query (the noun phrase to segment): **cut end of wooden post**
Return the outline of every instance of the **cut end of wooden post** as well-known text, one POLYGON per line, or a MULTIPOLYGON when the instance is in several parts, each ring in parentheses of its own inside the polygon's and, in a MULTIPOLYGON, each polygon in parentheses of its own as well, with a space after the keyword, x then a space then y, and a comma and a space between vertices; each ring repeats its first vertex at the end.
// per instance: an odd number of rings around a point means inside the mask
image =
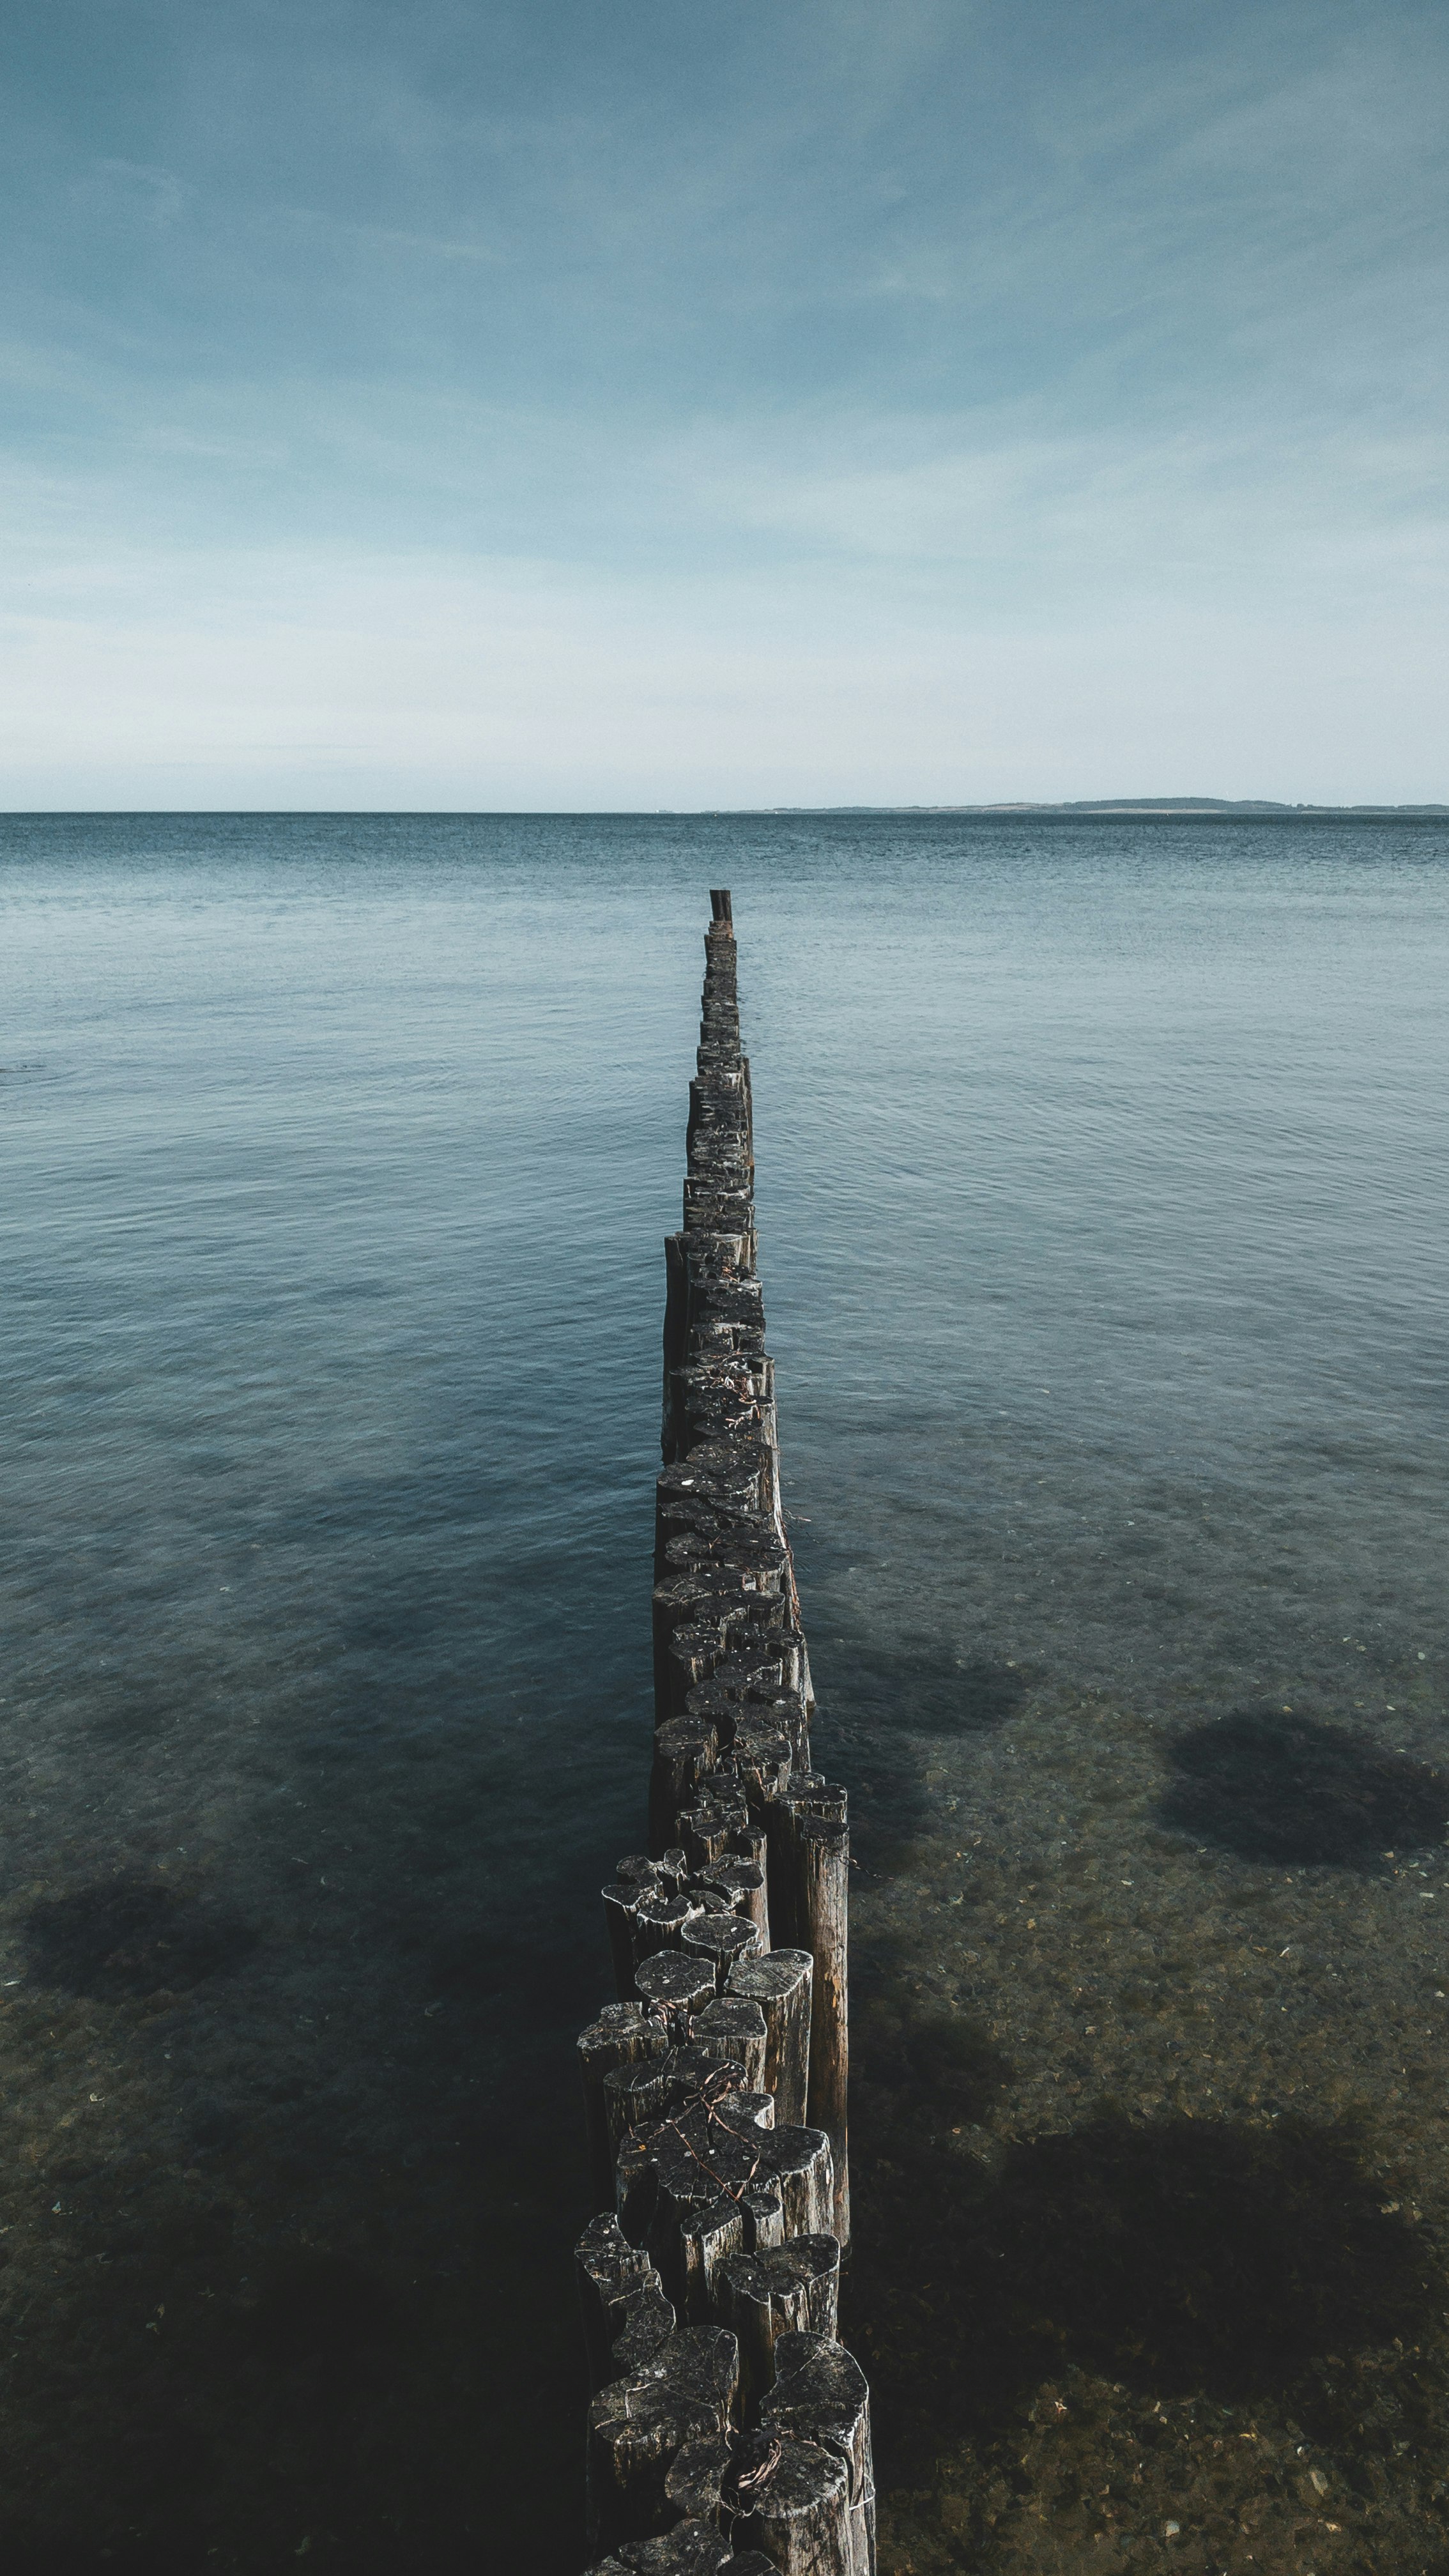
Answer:
POLYGON ((711 889, 710 896, 713 922, 732 927, 732 907, 730 889, 711 889))

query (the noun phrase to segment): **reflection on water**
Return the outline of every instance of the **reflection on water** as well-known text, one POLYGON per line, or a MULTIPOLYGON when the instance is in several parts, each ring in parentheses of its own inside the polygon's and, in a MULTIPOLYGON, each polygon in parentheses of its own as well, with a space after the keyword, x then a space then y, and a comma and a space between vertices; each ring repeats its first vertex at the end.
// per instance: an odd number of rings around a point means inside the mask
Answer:
POLYGON ((591 1890, 638 1834, 649 1718, 648 1569, 663 1232, 675 1219, 703 887, 733 885, 756 1090, 763 1262, 825 1758, 851 1782, 858 1816, 853 2049, 860 2222, 848 2332, 874 2368, 887 2570, 1365 2572, 1449 2569, 1444 1702, 1443 993, 1449 961, 1449 841, 1440 825, 980 825, 930 817, 597 822, 264 818, 4 826, 12 1246, 0 2021, 9 2152, 0 2173, 0 2545, 17 2572, 578 2567, 580 2381, 569 2246, 585 2210, 570 2045, 607 1976, 591 1890))

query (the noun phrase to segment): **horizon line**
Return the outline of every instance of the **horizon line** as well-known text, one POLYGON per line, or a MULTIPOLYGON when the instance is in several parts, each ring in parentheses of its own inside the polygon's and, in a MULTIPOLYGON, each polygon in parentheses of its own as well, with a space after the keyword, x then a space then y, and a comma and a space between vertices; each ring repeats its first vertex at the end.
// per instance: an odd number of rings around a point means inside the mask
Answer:
POLYGON ((881 816, 1043 816, 1177 818, 1226 816, 1283 818, 1344 816, 1449 817, 1449 802, 1392 803, 1377 801, 1325 804, 1251 798, 1173 797, 1121 797, 1060 800, 1009 799, 989 802, 705 806, 688 808, 631 806, 557 807, 259 805, 209 806, 0 807, 0 822, 143 819, 154 816, 232 818, 253 817, 396 816, 401 818, 594 819, 609 817, 632 820, 881 816))

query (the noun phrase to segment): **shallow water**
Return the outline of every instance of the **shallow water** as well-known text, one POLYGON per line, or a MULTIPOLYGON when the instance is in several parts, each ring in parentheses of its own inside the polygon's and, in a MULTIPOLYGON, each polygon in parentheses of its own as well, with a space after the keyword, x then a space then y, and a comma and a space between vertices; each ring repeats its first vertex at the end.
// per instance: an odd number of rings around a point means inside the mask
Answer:
POLYGON ((6 2102, 0 2528, 14 2568, 402 2568, 581 2564, 570 2225, 583 2211, 569 2042, 606 1983, 592 1890, 638 1832, 649 1724, 648 1570, 664 1232, 676 1219, 706 887, 733 885, 756 1100, 763 1272, 825 1759, 851 1781, 857 1818, 854 2337, 876 2385, 888 2570, 1449 2568, 1444 2113, 1445 1272, 1443 1156, 1449 835, 1439 823, 166 817, 1 824, 10 1234, 5 1872, 0 1974, 6 2102))

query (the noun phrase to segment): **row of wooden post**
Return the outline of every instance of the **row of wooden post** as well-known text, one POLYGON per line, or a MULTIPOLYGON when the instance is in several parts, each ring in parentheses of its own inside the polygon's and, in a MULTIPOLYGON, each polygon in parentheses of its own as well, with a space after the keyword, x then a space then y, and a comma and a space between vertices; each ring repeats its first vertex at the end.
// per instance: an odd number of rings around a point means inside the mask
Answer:
POLYGON ((646 1853, 626 1857, 602 1895, 617 1996, 578 2039, 596 2215, 576 2249, 591 2386, 587 2443, 588 2535, 602 2576, 875 2576, 874 2496, 867 2381, 836 2335, 841 2261, 849 2242, 846 1793, 811 1766, 811 1676, 781 1504, 774 1385, 756 1266, 750 1073, 741 1051, 731 898, 712 893, 697 1070, 691 1086, 682 1231, 668 1240, 662 1471, 657 1496, 654 1610, 656 1725, 646 1853))

